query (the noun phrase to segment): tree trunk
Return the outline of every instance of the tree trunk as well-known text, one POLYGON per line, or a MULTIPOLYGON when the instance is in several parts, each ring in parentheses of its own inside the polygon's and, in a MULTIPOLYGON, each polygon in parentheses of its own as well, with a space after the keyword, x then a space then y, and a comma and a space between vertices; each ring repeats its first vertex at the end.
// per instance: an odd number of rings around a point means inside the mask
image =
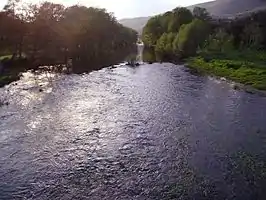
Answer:
POLYGON ((23 49, 23 42, 24 38, 22 35, 21 38, 18 50, 19 55, 19 59, 23 58, 22 57, 22 55, 23 51, 22 53, 23 49))
POLYGON ((14 49, 11 59, 13 61, 16 59, 18 50, 18 44, 15 44, 14 47, 14 49))

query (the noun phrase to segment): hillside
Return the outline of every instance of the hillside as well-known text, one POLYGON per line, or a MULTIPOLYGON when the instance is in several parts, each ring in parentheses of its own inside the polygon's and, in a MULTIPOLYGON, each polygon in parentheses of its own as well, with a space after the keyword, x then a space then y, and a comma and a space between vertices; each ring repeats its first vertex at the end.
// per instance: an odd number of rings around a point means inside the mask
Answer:
POLYGON ((222 17, 232 16, 235 15, 249 11, 252 11, 265 8, 266 6, 266 0, 217 0, 215 1, 210 2, 194 5, 190 6, 187 8, 193 9, 195 6, 202 7, 206 8, 211 14, 212 15, 222 17))
MULTIPOLYGON (((210 1, 210 2, 193 5, 187 8, 192 9, 197 6, 200 7, 206 8, 211 14, 212 15, 222 17, 229 17, 242 13, 249 11, 253 11, 266 8, 266 0, 218 0, 214 1, 210 1)), ((132 28, 136 30, 140 33, 150 17, 140 17, 138 18, 123 19, 119 21, 119 22, 125 26, 132 28)))
POLYGON ((119 22, 125 26, 133 29, 139 32, 140 34, 142 31, 142 30, 146 24, 150 17, 140 17, 136 18, 131 18, 119 20, 119 22))

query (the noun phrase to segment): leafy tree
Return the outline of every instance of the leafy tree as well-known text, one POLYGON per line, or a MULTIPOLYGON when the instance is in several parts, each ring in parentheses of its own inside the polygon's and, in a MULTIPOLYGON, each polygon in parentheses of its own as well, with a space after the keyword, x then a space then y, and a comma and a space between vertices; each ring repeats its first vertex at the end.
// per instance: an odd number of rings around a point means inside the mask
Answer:
POLYGON ((10 15, 14 17, 16 17, 16 10, 18 6, 18 4, 22 1, 20 0, 8 0, 6 5, 4 7, 4 11, 5 11, 10 15))
POLYGON ((195 7, 193 10, 193 16, 198 19, 202 20, 207 21, 211 19, 210 14, 208 12, 206 8, 199 7, 195 7))
POLYGON ((173 10, 170 22, 168 26, 168 32, 178 32, 180 28, 183 24, 187 24, 191 22, 193 20, 193 16, 190 10, 186 8, 182 7, 179 7, 173 10))
POLYGON ((1 12, 0 17, 0 32, 1 42, 0 40, 1 47, 1 51, 4 51, 9 54, 11 54, 14 56, 11 58, 15 58, 17 54, 21 51, 22 46, 23 38, 25 34, 26 25, 19 19, 12 16, 7 12, 1 12))
POLYGON ((174 14, 170 11, 165 13, 160 17, 160 21, 162 29, 164 33, 167 32, 168 32, 168 27, 172 19, 172 14, 174 14))
POLYGON ((19 54, 25 53, 29 62, 33 67, 37 67, 41 65, 60 65, 68 63, 69 60, 72 60, 72 67, 73 71, 79 73, 88 71, 119 62, 125 58, 129 52, 134 51, 136 47, 137 36, 137 32, 131 29, 125 27, 118 23, 114 17, 103 9, 89 8, 82 6, 74 6, 66 8, 60 4, 45 2, 38 5, 30 4, 31 5, 19 4, 19 0, 9 0, 5 11, 0 13, 0 50, 12 53, 14 58, 19 54))
POLYGON ((260 28, 258 23, 254 22, 256 23, 247 24, 244 29, 242 37, 242 45, 243 45, 249 48, 256 49, 260 49, 264 38, 263 39, 263 34, 261 28, 260 28))
POLYGON ((15 59, 18 54, 21 58, 22 52, 23 41, 26 33, 27 26, 25 22, 21 19, 21 14, 17 12, 22 10, 21 9, 21 0, 8 0, 0 16, 0 35, 2 35, 2 39, 1 43, 2 50, 0 51, 5 51, 5 52, 13 55, 11 59, 15 59))
POLYGON ((151 18, 147 23, 143 30, 143 35, 142 39, 146 46, 153 47, 155 46, 157 41, 161 36, 164 32, 163 27, 161 23, 162 19, 162 16, 158 15, 151 18))
POLYGON ((25 40, 26 44, 24 51, 30 59, 35 60, 36 64, 51 64, 63 61, 60 56, 61 56, 61 40, 59 32, 60 21, 63 19, 63 14, 65 9, 63 5, 45 2, 40 5, 35 7, 34 6, 32 12, 34 15, 30 24, 28 24, 29 28, 27 36, 25 40))
POLYGON ((186 24, 191 22, 193 18, 192 13, 186 8, 180 7, 182 8, 178 8, 174 9, 171 13, 170 11, 162 15, 158 15, 150 19, 144 28, 143 31, 142 39, 146 46, 155 48, 157 42, 164 32, 165 33, 178 32, 178 31, 181 26, 181 25, 186 24))
MULTIPOLYGON (((79 7, 75 6, 70 8, 65 15, 70 16, 69 21, 75 20, 72 22, 79 24, 76 28, 77 32, 73 32, 73 36, 74 40, 70 40, 72 43, 70 50, 71 57, 73 61, 74 65, 74 71, 79 73, 85 69, 89 71, 93 65, 96 69, 102 66, 106 66, 112 64, 116 62, 118 53, 125 57, 134 46, 135 48, 135 43, 137 40, 137 33, 131 29, 123 27, 122 25, 118 24, 114 17, 105 12, 106 11, 102 9, 79 7), (71 15, 76 15, 76 19, 74 16, 71 15)), ((68 18, 66 18, 66 22, 68 22, 68 18)))
POLYGON ((232 50, 234 49, 233 40, 234 40, 233 35, 228 34, 224 29, 218 29, 216 32, 209 36, 209 40, 208 38, 206 47, 208 50, 215 51, 223 52, 232 50))
POLYGON ((170 59, 173 55, 173 45, 172 45, 176 35, 175 33, 164 33, 157 42, 155 50, 156 54, 159 59, 159 60, 170 59))
POLYGON ((209 28, 207 24, 203 21, 198 19, 194 19, 191 23, 183 25, 181 27, 178 34, 175 39, 173 43, 173 47, 175 52, 180 52, 182 56, 182 57, 186 57, 194 55, 199 47, 204 43, 209 34, 209 28))

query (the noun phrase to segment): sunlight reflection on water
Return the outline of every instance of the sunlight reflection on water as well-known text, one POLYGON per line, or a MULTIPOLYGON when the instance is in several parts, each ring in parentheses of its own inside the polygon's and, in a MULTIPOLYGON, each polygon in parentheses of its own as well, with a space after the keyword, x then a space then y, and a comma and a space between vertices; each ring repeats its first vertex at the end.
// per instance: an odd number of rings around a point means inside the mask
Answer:
MULTIPOLYGON (((0 97, 8 100, 9 104, 0 108, 0 195, 2 199, 130 199, 194 199, 250 199, 263 196, 263 181, 255 175, 251 181, 249 173, 239 158, 250 154, 250 159, 259 159, 260 163, 265 162, 266 142, 266 126, 265 122, 266 98, 234 90, 228 83, 216 79, 192 75, 182 66, 177 66, 169 63, 155 64, 132 68, 122 64, 117 68, 107 68, 87 74, 79 75, 33 74, 27 72, 22 79, 5 87, 0 89, 0 97), (252 180, 257 182, 252 185, 252 180)), ((260 166, 255 165, 256 170, 261 170, 260 166)))

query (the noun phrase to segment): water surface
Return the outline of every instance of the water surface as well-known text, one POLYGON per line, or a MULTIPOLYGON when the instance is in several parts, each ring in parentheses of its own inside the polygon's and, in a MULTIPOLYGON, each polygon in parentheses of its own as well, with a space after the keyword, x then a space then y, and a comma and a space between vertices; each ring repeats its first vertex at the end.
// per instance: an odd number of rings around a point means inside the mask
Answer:
POLYGON ((72 199, 120 199, 124 200, 135 199, 159 199, 263 199, 266 187, 266 98, 256 95, 234 90, 230 84, 211 78, 193 75, 183 67, 167 63, 144 65, 136 68, 121 66, 115 69, 107 68, 87 74, 81 75, 56 76, 43 74, 34 76, 29 74, 16 83, 0 89, 1 98, 9 102, 8 106, 0 107, 0 199, 38 199, 42 200, 59 199, 67 200, 72 199))

